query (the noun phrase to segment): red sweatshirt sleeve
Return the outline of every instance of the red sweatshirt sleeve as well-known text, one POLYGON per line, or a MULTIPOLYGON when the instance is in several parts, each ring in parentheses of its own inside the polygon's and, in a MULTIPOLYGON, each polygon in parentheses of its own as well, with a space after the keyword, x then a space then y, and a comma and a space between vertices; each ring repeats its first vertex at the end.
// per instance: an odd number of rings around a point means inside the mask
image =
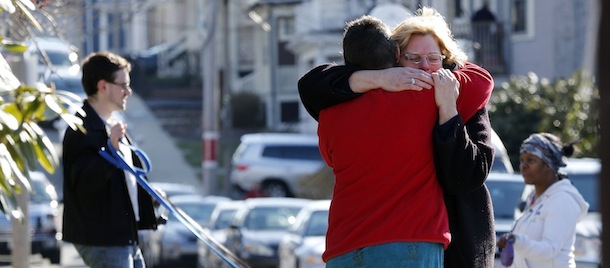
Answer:
POLYGON ((462 118, 465 123, 479 110, 485 107, 490 99, 494 84, 493 78, 489 72, 483 68, 467 61, 463 67, 453 72, 460 84, 461 89, 457 102, 458 113, 462 118))

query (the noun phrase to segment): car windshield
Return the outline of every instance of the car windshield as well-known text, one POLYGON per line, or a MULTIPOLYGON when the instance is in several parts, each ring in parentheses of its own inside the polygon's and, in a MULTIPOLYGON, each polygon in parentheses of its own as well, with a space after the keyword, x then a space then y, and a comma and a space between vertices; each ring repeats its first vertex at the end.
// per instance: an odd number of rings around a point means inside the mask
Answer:
POLYGON ((218 230, 226 228, 231 224, 231 220, 234 213, 235 213, 236 209, 225 209, 227 210, 222 210, 219 214, 213 227, 214 229, 218 230))
POLYGON ((572 183, 579 191, 584 198, 590 205, 589 212, 600 212, 599 208, 598 199, 598 189, 599 191, 598 184, 597 175, 593 174, 570 174, 568 177, 572 183))
MULTIPOLYGON (((70 66, 76 62, 71 61, 70 56, 70 54, 65 52, 45 51, 51 64, 54 66, 70 66)), ((39 53, 39 63, 42 64, 46 64, 46 63, 41 53, 39 53)))
MULTIPOLYGON (((193 219, 199 223, 203 226, 208 225, 210 218, 215 206, 214 204, 194 203, 184 203, 182 204, 178 204, 177 206, 193 219)), ((177 217, 176 219, 171 213, 169 219, 171 221, 177 221, 177 217)))
POLYGON ((328 211, 316 211, 311 214, 309 222, 305 234, 305 236, 325 236, 327 231, 328 225, 328 211))
POLYGON ((514 215, 514 209, 518 206, 524 186, 523 182, 509 181, 495 181, 487 180, 486 184, 489 190, 493 204, 494 214, 495 218, 513 219, 514 215))
POLYGON ((44 183, 44 182, 36 180, 31 180, 31 184, 32 190, 30 197, 31 202, 34 203, 38 204, 47 203, 53 201, 52 197, 47 190, 47 187, 53 187, 44 183))
POLYGON ((499 154, 497 155, 496 155, 492 164, 491 171, 501 173, 513 173, 513 171, 509 169, 501 156, 499 154))
POLYGON ((82 90, 82 85, 80 79, 72 78, 60 77, 56 76, 49 80, 55 84, 55 88, 60 90, 64 90, 77 94, 83 94, 85 93, 83 89, 82 90))
POLYGON ((256 208, 252 209, 246 218, 244 226, 248 229, 253 230, 287 230, 296 220, 296 215, 300 210, 300 208, 289 208, 267 207, 262 208, 256 208))

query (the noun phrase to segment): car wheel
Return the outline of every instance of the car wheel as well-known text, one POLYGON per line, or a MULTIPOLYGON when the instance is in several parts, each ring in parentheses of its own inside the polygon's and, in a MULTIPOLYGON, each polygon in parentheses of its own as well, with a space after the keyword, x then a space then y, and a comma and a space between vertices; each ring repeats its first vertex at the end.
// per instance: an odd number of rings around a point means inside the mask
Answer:
POLYGON ((262 190, 265 196, 270 197, 291 197, 291 195, 287 188, 287 187, 284 183, 275 181, 271 181, 273 182, 265 182, 263 185, 262 190))

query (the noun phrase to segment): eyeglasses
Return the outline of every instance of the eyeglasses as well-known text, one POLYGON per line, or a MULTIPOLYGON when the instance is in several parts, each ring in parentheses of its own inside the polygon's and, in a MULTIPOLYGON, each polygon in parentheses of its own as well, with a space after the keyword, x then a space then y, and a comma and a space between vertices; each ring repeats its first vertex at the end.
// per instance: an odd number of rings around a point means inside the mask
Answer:
POLYGON ((131 89, 131 87, 129 83, 117 83, 109 81, 105 81, 108 83, 116 85, 122 88, 123 91, 127 91, 127 90, 131 89))
POLYGON ((439 64, 443 63, 442 62, 446 57, 446 56, 439 53, 431 53, 427 55, 422 55, 414 53, 407 53, 403 55, 408 61, 414 64, 418 65, 422 63, 423 57, 424 59, 425 57, 429 64, 434 65, 439 64))

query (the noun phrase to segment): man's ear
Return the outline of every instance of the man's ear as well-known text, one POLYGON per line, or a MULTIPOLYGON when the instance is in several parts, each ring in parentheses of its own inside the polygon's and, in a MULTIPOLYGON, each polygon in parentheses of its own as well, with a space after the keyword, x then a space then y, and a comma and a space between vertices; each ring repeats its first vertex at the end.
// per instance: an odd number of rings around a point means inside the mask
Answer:
POLYGON ((97 92, 95 93, 98 93, 102 91, 106 91, 108 85, 107 85, 108 83, 107 82, 103 80, 99 80, 96 85, 97 92))

